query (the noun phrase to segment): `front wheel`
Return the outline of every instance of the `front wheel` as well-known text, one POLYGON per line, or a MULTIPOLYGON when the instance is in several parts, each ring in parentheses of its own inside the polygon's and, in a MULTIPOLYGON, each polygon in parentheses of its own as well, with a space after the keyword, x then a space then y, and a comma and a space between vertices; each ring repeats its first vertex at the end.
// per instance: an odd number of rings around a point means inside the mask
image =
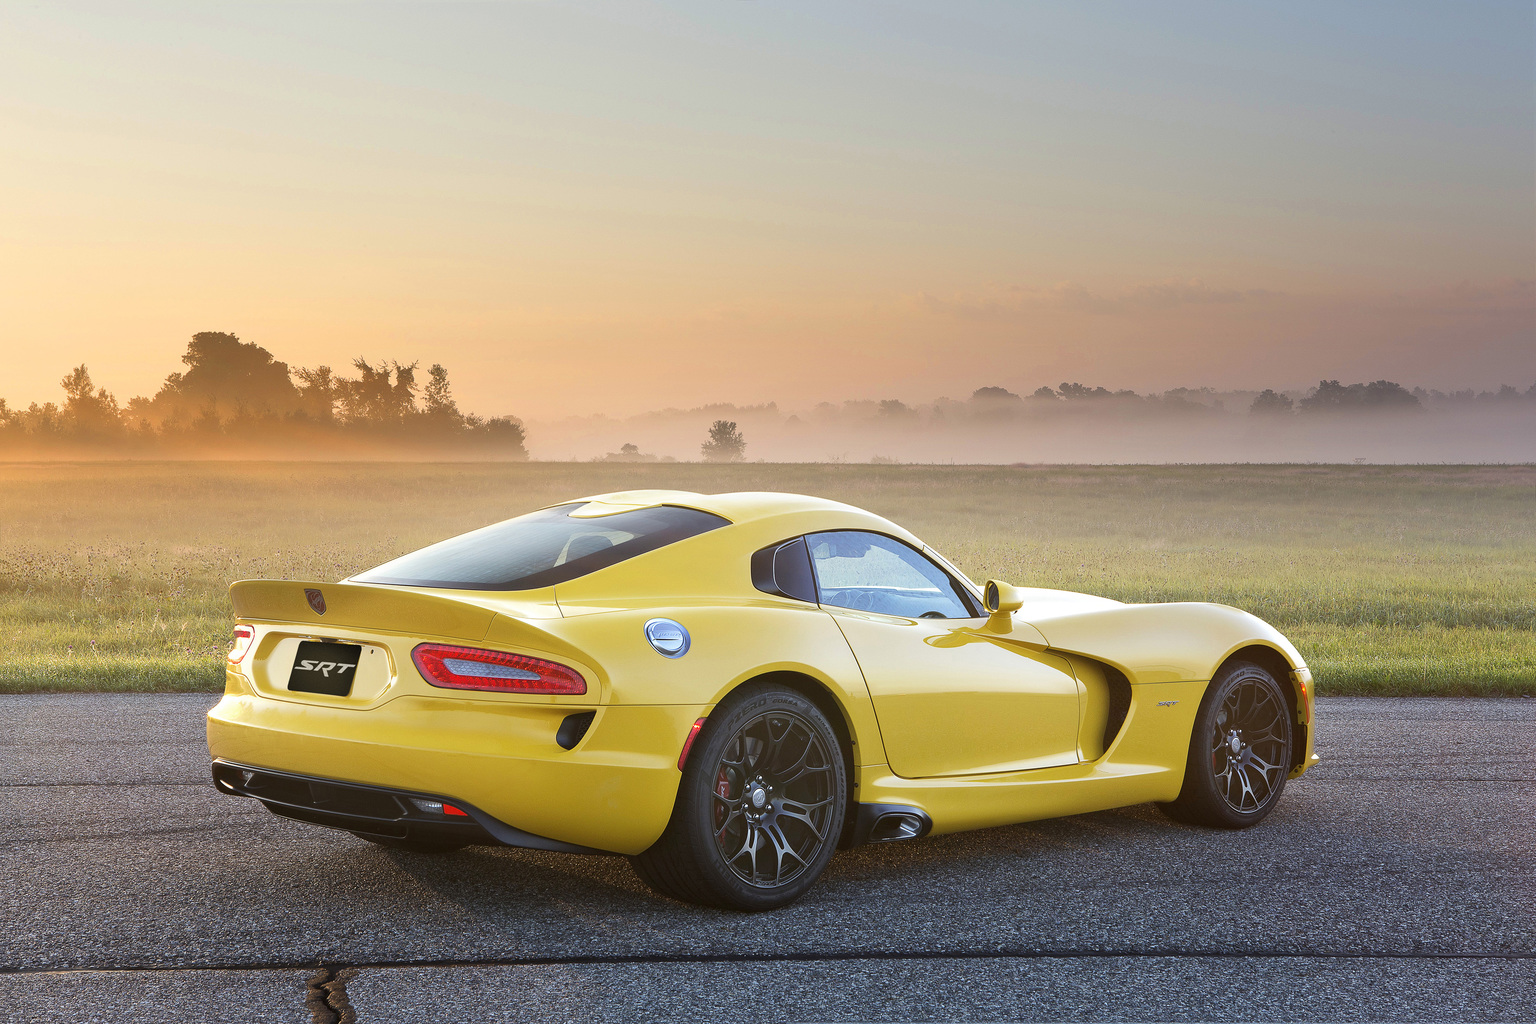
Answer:
POLYGON ((631 860, 639 876, 658 892, 684 901, 739 910, 767 910, 789 904, 813 884, 833 855, 843 826, 847 799, 847 767, 835 731, 817 706, 797 691, 755 684, 735 692, 715 709, 687 759, 671 821, 657 844, 631 860))
POLYGON ((1176 801, 1159 805, 1171 818, 1188 823, 1233 829, 1251 827, 1267 816, 1279 799, 1290 771, 1292 742, 1291 711, 1279 685, 1267 670, 1255 664, 1241 663, 1222 671, 1209 687, 1195 719, 1184 783, 1176 801))

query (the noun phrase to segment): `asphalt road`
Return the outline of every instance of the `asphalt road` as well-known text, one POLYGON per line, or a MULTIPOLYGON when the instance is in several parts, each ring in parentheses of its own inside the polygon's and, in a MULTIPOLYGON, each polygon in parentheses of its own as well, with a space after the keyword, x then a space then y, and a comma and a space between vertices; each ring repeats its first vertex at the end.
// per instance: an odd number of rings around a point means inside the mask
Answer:
POLYGON ((440 858, 386 851, 344 835, 275 818, 251 801, 217 795, 208 778, 200 695, 0 695, 0 1021, 296 1021, 355 1019, 359 1021, 942 1020, 1536 1020, 1536 700, 1322 699, 1317 769, 1293 784, 1263 827, 1232 835, 1174 825, 1150 806, 844 852, 805 899, 781 912, 752 916, 696 909, 653 896, 620 859, 476 848, 440 858))

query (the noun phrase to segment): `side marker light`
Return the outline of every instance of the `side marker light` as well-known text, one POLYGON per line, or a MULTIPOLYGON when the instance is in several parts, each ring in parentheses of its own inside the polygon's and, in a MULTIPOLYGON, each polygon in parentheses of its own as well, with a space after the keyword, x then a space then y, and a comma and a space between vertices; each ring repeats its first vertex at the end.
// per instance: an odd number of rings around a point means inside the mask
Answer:
POLYGON ((680 771, 683 769, 692 746, 707 719, 702 717, 693 724, 683 745, 678 761, 678 767, 680 771))

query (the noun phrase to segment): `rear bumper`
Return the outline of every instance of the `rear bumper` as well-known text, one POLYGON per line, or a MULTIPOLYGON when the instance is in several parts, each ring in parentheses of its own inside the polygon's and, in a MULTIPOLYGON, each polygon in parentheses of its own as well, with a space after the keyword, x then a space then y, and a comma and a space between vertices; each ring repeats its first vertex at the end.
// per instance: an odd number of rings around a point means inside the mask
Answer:
POLYGON ((689 728, 709 707, 687 705, 599 707, 590 727, 571 750, 556 741, 561 723, 574 708, 447 698, 402 697, 368 710, 280 700, 239 692, 227 694, 207 715, 209 751, 216 764, 228 763, 230 772, 215 772, 223 790, 264 800, 276 812, 318 824, 398 838, 380 828, 415 830, 423 824, 398 804, 413 796, 449 801, 467 811, 486 841, 539 848, 636 854, 656 842, 671 816, 680 777, 676 762, 689 728), (285 777, 307 786, 349 787, 346 791, 321 789, 321 797, 291 788, 252 789, 235 770, 261 770, 276 783, 285 777), (384 804, 363 797, 383 792, 384 804))
POLYGON ((416 801, 441 804, 453 802, 439 796, 299 775, 216 759, 211 767, 216 789, 225 794, 255 798, 275 814, 313 824, 376 837, 426 843, 442 842, 469 845, 501 845, 575 853, 601 853, 605 852, 541 837, 515 828, 462 801, 453 805, 464 812, 463 817, 423 809, 416 801))

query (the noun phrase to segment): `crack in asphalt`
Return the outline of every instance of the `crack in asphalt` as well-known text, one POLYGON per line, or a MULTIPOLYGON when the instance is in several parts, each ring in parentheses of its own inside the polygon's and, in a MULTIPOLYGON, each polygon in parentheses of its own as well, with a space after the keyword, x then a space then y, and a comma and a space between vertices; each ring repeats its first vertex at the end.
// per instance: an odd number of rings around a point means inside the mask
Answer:
MULTIPOLYGON (((764 953, 589 955, 463 959, 416 959, 337 961, 321 967, 310 983, 310 990, 332 985, 345 1001, 345 982, 360 971, 422 968, 647 965, 734 963, 804 963, 823 962, 973 960, 1165 959, 1244 960, 1271 959, 1309 960, 1440 961, 1498 960, 1514 962, 1536 960, 1536 951, 1415 952, 1266 950, 1212 951, 1179 948, 1157 949, 1081 949, 1047 950, 993 948, 938 951, 840 951, 764 953)), ((315 969, 314 959, 302 961, 188 963, 131 967, 0 967, 0 975, 108 973, 160 973, 202 971, 244 972, 315 969)))
POLYGON ((305 1005, 311 1012, 313 1024, 356 1024, 357 1018, 346 990, 346 983, 359 972, 353 968, 335 969, 323 966, 307 981, 305 1005))

